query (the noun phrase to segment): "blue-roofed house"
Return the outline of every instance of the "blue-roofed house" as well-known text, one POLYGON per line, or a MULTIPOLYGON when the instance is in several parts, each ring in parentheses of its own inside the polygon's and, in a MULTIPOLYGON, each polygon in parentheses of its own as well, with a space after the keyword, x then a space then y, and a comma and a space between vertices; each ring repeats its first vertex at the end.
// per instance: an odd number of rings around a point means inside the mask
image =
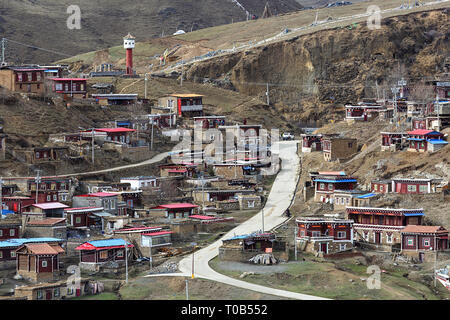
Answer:
POLYGON ((19 238, 9 239, 4 241, 0 241, 0 263, 2 264, 8 261, 13 261, 15 266, 16 255, 14 251, 21 246, 28 243, 55 243, 61 245, 65 242, 63 239, 54 238, 46 237, 41 238, 19 238))
POLYGON ((352 190, 335 190, 332 200, 334 210, 344 210, 348 206, 361 207, 365 207, 370 206, 370 200, 377 195, 374 193, 369 193, 366 191, 356 189, 352 190))
POLYGON ((131 250, 125 250, 125 243, 127 243, 127 248, 133 248, 134 246, 130 243, 122 239, 116 239, 95 240, 86 242, 74 249, 80 252, 80 268, 93 271, 99 271, 104 265, 115 265, 119 266, 125 264, 125 251, 128 251, 128 258, 131 254, 131 250))
MULTIPOLYGON (((236 235, 228 239, 222 240, 222 245, 219 249, 219 259, 224 260, 246 262, 250 258, 260 253, 277 253, 275 251, 277 246, 275 245, 276 237, 274 233, 267 233, 255 232, 255 233, 240 235, 236 235)), ((278 252, 277 256, 283 255, 283 252, 278 252)))
POLYGON ((343 191, 350 191, 355 189, 357 185, 357 179, 346 175, 326 173, 327 174, 319 174, 312 177, 312 182, 315 189, 314 201, 318 202, 333 203, 334 201, 334 194, 336 190, 343 191))
POLYGON ((443 140, 443 134, 439 132, 431 130, 421 129, 417 129, 412 131, 407 132, 408 136, 407 141, 409 141, 409 146, 407 151, 424 152, 428 151, 433 152, 437 150, 447 143, 443 140), (434 151, 430 151, 430 146, 434 151), (432 141, 431 143, 428 141, 432 141))

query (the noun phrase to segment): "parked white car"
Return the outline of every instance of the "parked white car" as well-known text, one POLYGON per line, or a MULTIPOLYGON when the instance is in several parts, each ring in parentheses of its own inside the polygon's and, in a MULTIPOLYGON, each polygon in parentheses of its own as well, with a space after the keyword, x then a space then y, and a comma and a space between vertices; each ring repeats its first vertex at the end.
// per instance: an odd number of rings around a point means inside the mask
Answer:
POLYGON ((281 137, 282 137, 282 140, 292 140, 294 139, 294 135, 289 132, 284 132, 281 137))

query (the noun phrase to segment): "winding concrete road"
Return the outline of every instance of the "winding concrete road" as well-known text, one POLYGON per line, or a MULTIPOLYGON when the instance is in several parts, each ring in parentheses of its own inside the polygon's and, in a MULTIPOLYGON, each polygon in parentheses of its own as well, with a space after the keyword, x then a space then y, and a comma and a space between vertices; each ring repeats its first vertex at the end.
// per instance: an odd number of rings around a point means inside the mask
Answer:
MULTIPOLYGON (((230 238, 235 235, 248 234, 262 229, 263 220, 262 215, 264 215, 264 230, 267 231, 285 222, 287 218, 283 214, 293 201, 300 172, 300 160, 297 153, 297 145, 298 141, 288 141, 286 142, 279 142, 279 156, 282 161, 281 169, 278 174, 274 182, 264 209, 254 216, 230 231, 218 240, 210 245, 194 253, 194 277, 202 278, 219 282, 238 287, 263 293, 292 299, 311 300, 327 300, 324 298, 282 290, 272 288, 254 284, 226 276, 215 271, 209 266, 209 261, 218 255, 218 249, 222 244, 222 240, 230 238)), ((149 275, 145 277, 160 276, 181 276, 190 277, 192 274, 192 254, 180 260, 178 267, 180 271, 179 273, 149 275)))

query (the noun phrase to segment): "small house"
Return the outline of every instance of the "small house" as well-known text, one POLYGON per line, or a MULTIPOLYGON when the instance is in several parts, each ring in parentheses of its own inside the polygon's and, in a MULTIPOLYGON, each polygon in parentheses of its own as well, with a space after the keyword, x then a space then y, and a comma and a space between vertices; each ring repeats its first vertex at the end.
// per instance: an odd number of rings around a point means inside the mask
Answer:
POLYGON ((224 126, 225 122, 226 116, 203 116, 199 117, 193 117, 194 122, 194 126, 197 126, 203 129, 208 129, 217 128, 220 126, 224 126))
POLYGON ((392 192, 402 194, 418 194, 433 193, 437 192, 436 189, 442 180, 443 179, 428 179, 406 178, 392 178, 392 192))
POLYGON ((2 198, 3 203, 8 209, 13 211, 16 213, 21 214, 25 208, 31 205, 36 202, 33 198, 29 197, 19 196, 8 196, 10 197, 6 197, 2 198))
POLYGON ((167 219, 174 219, 187 218, 194 214, 195 209, 199 206, 194 204, 188 203, 172 203, 170 204, 160 205, 150 209, 150 213, 161 218, 163 217, 167 219))
POLYGON ((108 213, 115 215, 126 215, 126 208, 119 208, 118 203, 118 193, 101 192, 88 193, 90 194, 78 195, 73 197, 72 202, 73 207, 101 207, 108 213))
MULTIPOLYGON (((19 218, 19 220, 18 220, 14 217, 7 217, 9 218, 0 219, 0 241, 6 240, 8 239, 17 238, 21 237, 21 228, 22 224, 19 218)), ((1 210, 4 211, 6 210, 1 210)))
POLYGON ((409 144, 408 151, 421 152, 426 152, 428 151, 433 152, 437 150, 443 146, 447 144, 443 139, 443 134, 437 131, 420 129, 417 129, 412 131, 407 132, 409 144))
POLYGON ((126 144, 130 144, 130 137, 132 133, 136 132, 136 130, 134 129, 122 128, 97 128, 99 129, 95 129, 94 128, 95 132, 106 133, 106 141, 120 142, 126 144))
POLYGON ((301 134, 302 144, 302 152, 306 153, 318 151, 322 151, 322 137, 324 137, 320 134, 301 134))
POLYGON ((121 184, 122 183, 129 183, 130 185, 130 189, 133 190, 142 190, 142 188, 153 188, 157 187, 158 178, 153 176, 137 176, 135 177, 125 177, 120 179, 121 184))
POLYGON ((14 262, 15 267, 16 255, 16 250, 23 245, 27 243, 45 243, 62 245, 64 241, 63 239, 51 238, 45 238, 19 238, 9 239, 4 241, 0 241, 0 263, 14 262))
POLYGON ((24 235, 27 237, 52 237, 62 239, 67 239, 67 235, 66 218, 47 218, 42 220, 38 219, 32 220, 26 223, 25 226, 24 235))
POLYGON ((44 79, 44 69, 40 68, 31 68, 15 66, 0 66, 0 86, 14 92, 27 93, 42 94, 45 92, 44 79))
POLYGON ((105 106, 114 105, 128 105, 135 104, 137 101, 138 94, 118 94, 107 93, 103 94, 92 94, 92 98, 94 98, 98 104, 105 106))
POLYGON ((440 226, 407 225, 401 232, 402 241, 401 242, 401 252, 402 254, 416 258, 421 262, 430 261, 434 261, 435 257, 436 251, 449 251, 449 232, 444 228, 440 226))
POLYGON ((392 180, 384 179, 375 179, 371 181, 371 185, 370 188, 371 192, 376 193, 380 193, 385 194, 383 193, 388 193, 392 192, 392 180))
POLYGON ((296 241, 300 250, 312 253, 330 254, 347 251, 353 249, 353 220, 323 217, 303 217, 296 219, 297 232, 295 241, 296 241))
POLYGON ((324 172, 314 176, 312 180, 315 191, 314 197, 314 201, 319 202, 332 203, 334 200, 334 195, 335 191, 343 191, 355 190, 357 183, 357 179, 346 175, 343 175, 339 172, 335 173, 331 172, 324 172))
POLYGON ((276 240, 275 234, 271 233, 266 233, 256 232, 251 234, 237 235, 227 239, 222 240, 222 246, 219 247, 219 260, 238 261, 247 262, 252 257, 258 254, 265 253, 274 253, 274 243, 276 240))
POLYGON ((47 203, 36 203, 29 206, 29 210, 27 210, 31 213, 43 214, 45 217, 49 218, 54 217, 59 218, 63 218, 64 216, 64 209, 70 207, 66 205, 58 202, 49 202, 47 203))
POLYGON ((247 210, 258 209, 262 207, 262 204, 261 197, 255 194, 239 194, 238 193, 237 198, 239 202, 240 210, 247 210))
POLYGON ((52 78, 52 92, 62 96, 64 100, 72 99, 73 98, 77 98, 81 99, 86 98, 87 94, 87 79, 81 78, 52 78))
POLYGON ((28 243, 23 245, 16 250, 17 262, 17 273, 23 277, 34 282, 51 281, 58 279, 59 271, 59 255, 65 252, 63 248, 57 244, 51 243, 28 243))
POLYGON ((402 150, 406 143, 407 134, 403 132, 381 132, 381 151, 397 151, 402 150))
POLYGON ((324 158, 325 161, 331 161, 347 159, 351 157, 356 154, 358 150, 357 139, 347 138, 340 138, 335 137, 331 138, 322 138, 322 146, 324 158))
MULTIPOLYGON (((80 268, 83 269, 93 271, 98 271, 101 267, 110 262, 114 262, 121 266, 125 263, 126 255, 126 250, 125 245, 129 248, 133 248, 133 245, 121 239, 114 239, 96 240, 83 243, 74 249, 80 252, 80 268)), ((130 251, 128 251, 128 256, 131 256, 130 251)))
POLYGON ((164 107, 170 108, 171 112, 176 113, 180 117, 188 117, 203 116, 203 95, 195 94, 179 94, 175 93, 168 96, 160 98, 158 101, 159 106, 164 107))

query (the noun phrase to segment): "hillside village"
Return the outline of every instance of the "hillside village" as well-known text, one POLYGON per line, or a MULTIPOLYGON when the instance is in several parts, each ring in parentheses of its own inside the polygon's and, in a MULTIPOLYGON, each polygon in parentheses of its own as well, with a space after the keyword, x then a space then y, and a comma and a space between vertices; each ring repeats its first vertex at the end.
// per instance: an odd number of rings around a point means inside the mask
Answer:
MULTIPOLYGON (((326 86, 318 71, 314 80, 305 74, 297 76, 284 59, 279 83, 264 81, 264 74, 274 71, 262 60, 275 61, 277 55, 310 57, 309 66, 295 58, 291 61, 300 71, 321 66, 313 50, 287 48, 291 45, 311 48, 312 40, 338 33, 336 45, 351 46, 352 32, 363 32, 361 24, 322 30, 258 47, 228 53, 213 51, 174 37, 155 39, 168 48, 148 60, 140 58, 139 39, 130 33, 118 36, 114 56, 109 50, 49 63, 10 64, 7 56, 0 67, 0 300, 60 300, 132 295, 133 287, 159 283, 144 277, 179 272, 198 254, 199 264, 202 249, 219 242, 216 256, 206 261, 208 267, 233 278, 283 290, 336 299, 449 299, 448 277, 450 214, 450 162, 450 60, 448 42, 448 9, 437 8, 386 19, 386 24, 402 25, 423 15, 429 29, 417 33, 417 38, 428 32, 431 36, 416 53, 405 44, 393 48, 394 59, 379 51, 370 63, 361 56, 360 69, 377 64, 372 70, 361 70, 340 61, 323 68, 324 73, 340 75, 344 87, 326 86), (385 280, 379 294, 367 289, 367 266, 378 265, 385 280), (294 180, 288 202, 273 206, 284 171, 294 180), (432 62, 424 61, 430 47, 442 49, 432 62), (285 85, 299 79, 309 83, 312 90, 285 85), (285 155, 291 151, 299 158, 297 172, 285 155), (236 233, 240 226, 256 217, 248 232, 236 233), (275 270, 285 271, 253 272, 253 266, 275 270), (319 276, 330 281, 322 292, 319 276), (75 274, 79 278, 76 286, 69 281, 75 274), (408 54, 419 62, 407 61, 408 54)), ((261 19, 274 19, 267 3, 261 19)), ((168 297, 153 292, 151 299, 163 299, 168 297)))

